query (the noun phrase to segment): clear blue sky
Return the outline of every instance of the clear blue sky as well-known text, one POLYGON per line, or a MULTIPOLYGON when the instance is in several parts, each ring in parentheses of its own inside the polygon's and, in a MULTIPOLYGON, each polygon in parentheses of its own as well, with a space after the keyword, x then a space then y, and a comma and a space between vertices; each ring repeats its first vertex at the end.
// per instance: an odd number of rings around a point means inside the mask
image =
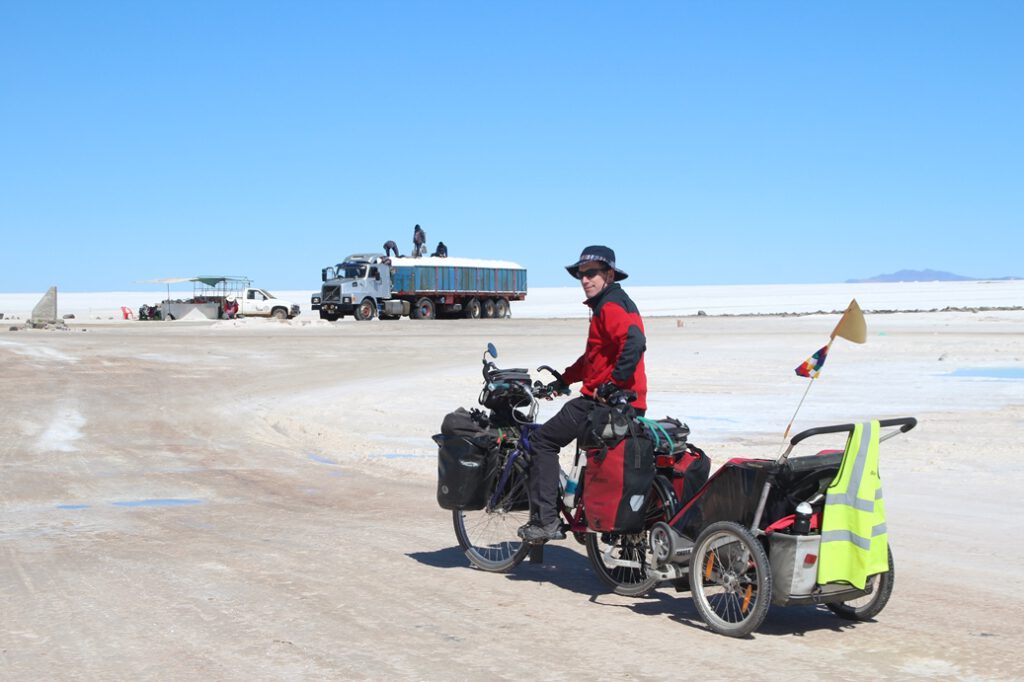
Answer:
POLYGON ((443 239, 453 255, 514 260, 527 267, 532 286, 573 286, 563 269, 587 243, 611 244, 635 285, 834 282, 903 269, 940 269, 977 277, 1024 275, 1024 3, 1018 2, 283 2, 103 2, 0 0, 0 292, 40 291, 55 283, 64 291, 140 290, 139 279, 204 274, 241 274, 270 289, 316 289, 321 267, 394 238, 407 253, 415 222, 426 228, 430 248, 443 239))

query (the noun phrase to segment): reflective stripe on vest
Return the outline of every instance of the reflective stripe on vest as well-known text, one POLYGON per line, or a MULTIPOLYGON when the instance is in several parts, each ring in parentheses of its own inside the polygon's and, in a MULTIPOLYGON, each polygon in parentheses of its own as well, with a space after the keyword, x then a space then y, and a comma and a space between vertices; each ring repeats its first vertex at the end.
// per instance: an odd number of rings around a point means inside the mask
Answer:
POLYGON ((878 466, 879 454, 878 442, 880 428, 878 420, 856 425, 847 443, 840 470, 828 489, 823 517, 818 576, 818 583, 846 582, 863 589, 868 576, 886 571, 888 567, 887 550, 887 532, 878 466))

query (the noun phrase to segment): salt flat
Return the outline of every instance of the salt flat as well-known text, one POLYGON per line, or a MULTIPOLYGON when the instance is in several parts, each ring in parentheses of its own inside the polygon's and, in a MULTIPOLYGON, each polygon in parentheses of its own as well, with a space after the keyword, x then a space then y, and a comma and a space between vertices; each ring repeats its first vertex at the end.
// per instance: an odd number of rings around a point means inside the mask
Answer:
MULTIPOLYGON (((494 341, 502 366, 565 366, 582 350, 587 321, 583 318, 322 323, 308 320, 90 324, 75 320, 67 330, 0 330, 0 375, 5 380, 0 446, 0 678, 18 680, 524 679, 628 678, 671 679, 701 671, 714 677, 846 677, 852 660, 863 677, 1020 679, 1024 669, 1014 649, 1024 635, 1018 584, 1024 576, 1024 516, 1021 435, 1024 424, 1024 382, 1012 371, 1024 367, 1024 312, 868 314, 868 343, 856 346, 839 339, 798 417, 796 429, 875 417, 917 416, 919 428, 882 445, 882 470, 896 570, 895 596, 875 622, 852 625, 819 608, 773 608, 761 630, 748 640, 726 639, 706 631, 687 595, 665 588, 644 599, 608 596, 572 540, 549 545, 544 566, 524 564, 505 576, 473 570, 458 548, 449 517, 434 501, 436 451, 430 437, 451 408, 476 404, 483 347, 494 341)), ((791 370, 826 341, 837 315, 801 317, 648 317, 650 414, 681 417, 717 466, 732 456, 772 458, 807 382, 791 370)))
MULTIPOLYGON (((769 314, 830 312, 845 309, 851 298, 856 298, 864 310, 928 311, 949 308, 1018 308, 1024 306, 1024 280, 879 283, 846 284, 842 283, 767 285, 726 285, 634 286, 627 282, 626 287, 646 317, 694 315, 702 312, 711 315, 769 314)), ((147 291, 91 292, 58 291, 59 314, 73 314, 79 320, 122 320, 122 305, 135 312, 143 304, 155 304, 170 296, 171 300, 190 297, 191 289, 166 290, 156 287, 147 291)), ((527 319, 576 318, 588 316, 578 287, 530 287, 525 301, 512 303, 512 317, 527 319)), ((0 293, 0 309, 7 317, 26 318, 44 292, 28 293, 0 293)), ((308 307, 312 290, 278 290, 271 288, 272 294, 302 306, 302 320, 315 320, 317 315, 308 307)))

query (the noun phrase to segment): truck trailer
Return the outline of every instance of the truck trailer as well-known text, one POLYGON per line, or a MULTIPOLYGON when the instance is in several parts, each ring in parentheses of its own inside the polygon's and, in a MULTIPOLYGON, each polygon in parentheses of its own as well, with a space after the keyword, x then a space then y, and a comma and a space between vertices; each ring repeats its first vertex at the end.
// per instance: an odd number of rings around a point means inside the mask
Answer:
POLYGON ((510 302, 525 299, 527 289, 527 276, 524 268, 512 262, 440 257, 391 258, 376 253, 350 255, 342 262, 323 269, 321 292, 311 297, 311 306, 324 320, 335 321, 350 314, 358 320, 369 320, 376 316, 383 320, 393 320, 404 316, 416 319, 434 319, 438 317, 505 318, 510 316, 510 302))

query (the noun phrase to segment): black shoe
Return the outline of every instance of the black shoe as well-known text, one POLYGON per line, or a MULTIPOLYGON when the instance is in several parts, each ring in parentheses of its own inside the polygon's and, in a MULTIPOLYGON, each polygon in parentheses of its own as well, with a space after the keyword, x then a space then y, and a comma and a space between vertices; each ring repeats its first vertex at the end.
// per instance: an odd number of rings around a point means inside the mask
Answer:
POLYGON ((542 524, 538 522, 534 522, 523 526, 518 530, 518 535, 525 541, 531 544, 536 544, 545 542, 551 540, 560 540, 566 537, 560 521, 557 519, 547 524, 542 524))

